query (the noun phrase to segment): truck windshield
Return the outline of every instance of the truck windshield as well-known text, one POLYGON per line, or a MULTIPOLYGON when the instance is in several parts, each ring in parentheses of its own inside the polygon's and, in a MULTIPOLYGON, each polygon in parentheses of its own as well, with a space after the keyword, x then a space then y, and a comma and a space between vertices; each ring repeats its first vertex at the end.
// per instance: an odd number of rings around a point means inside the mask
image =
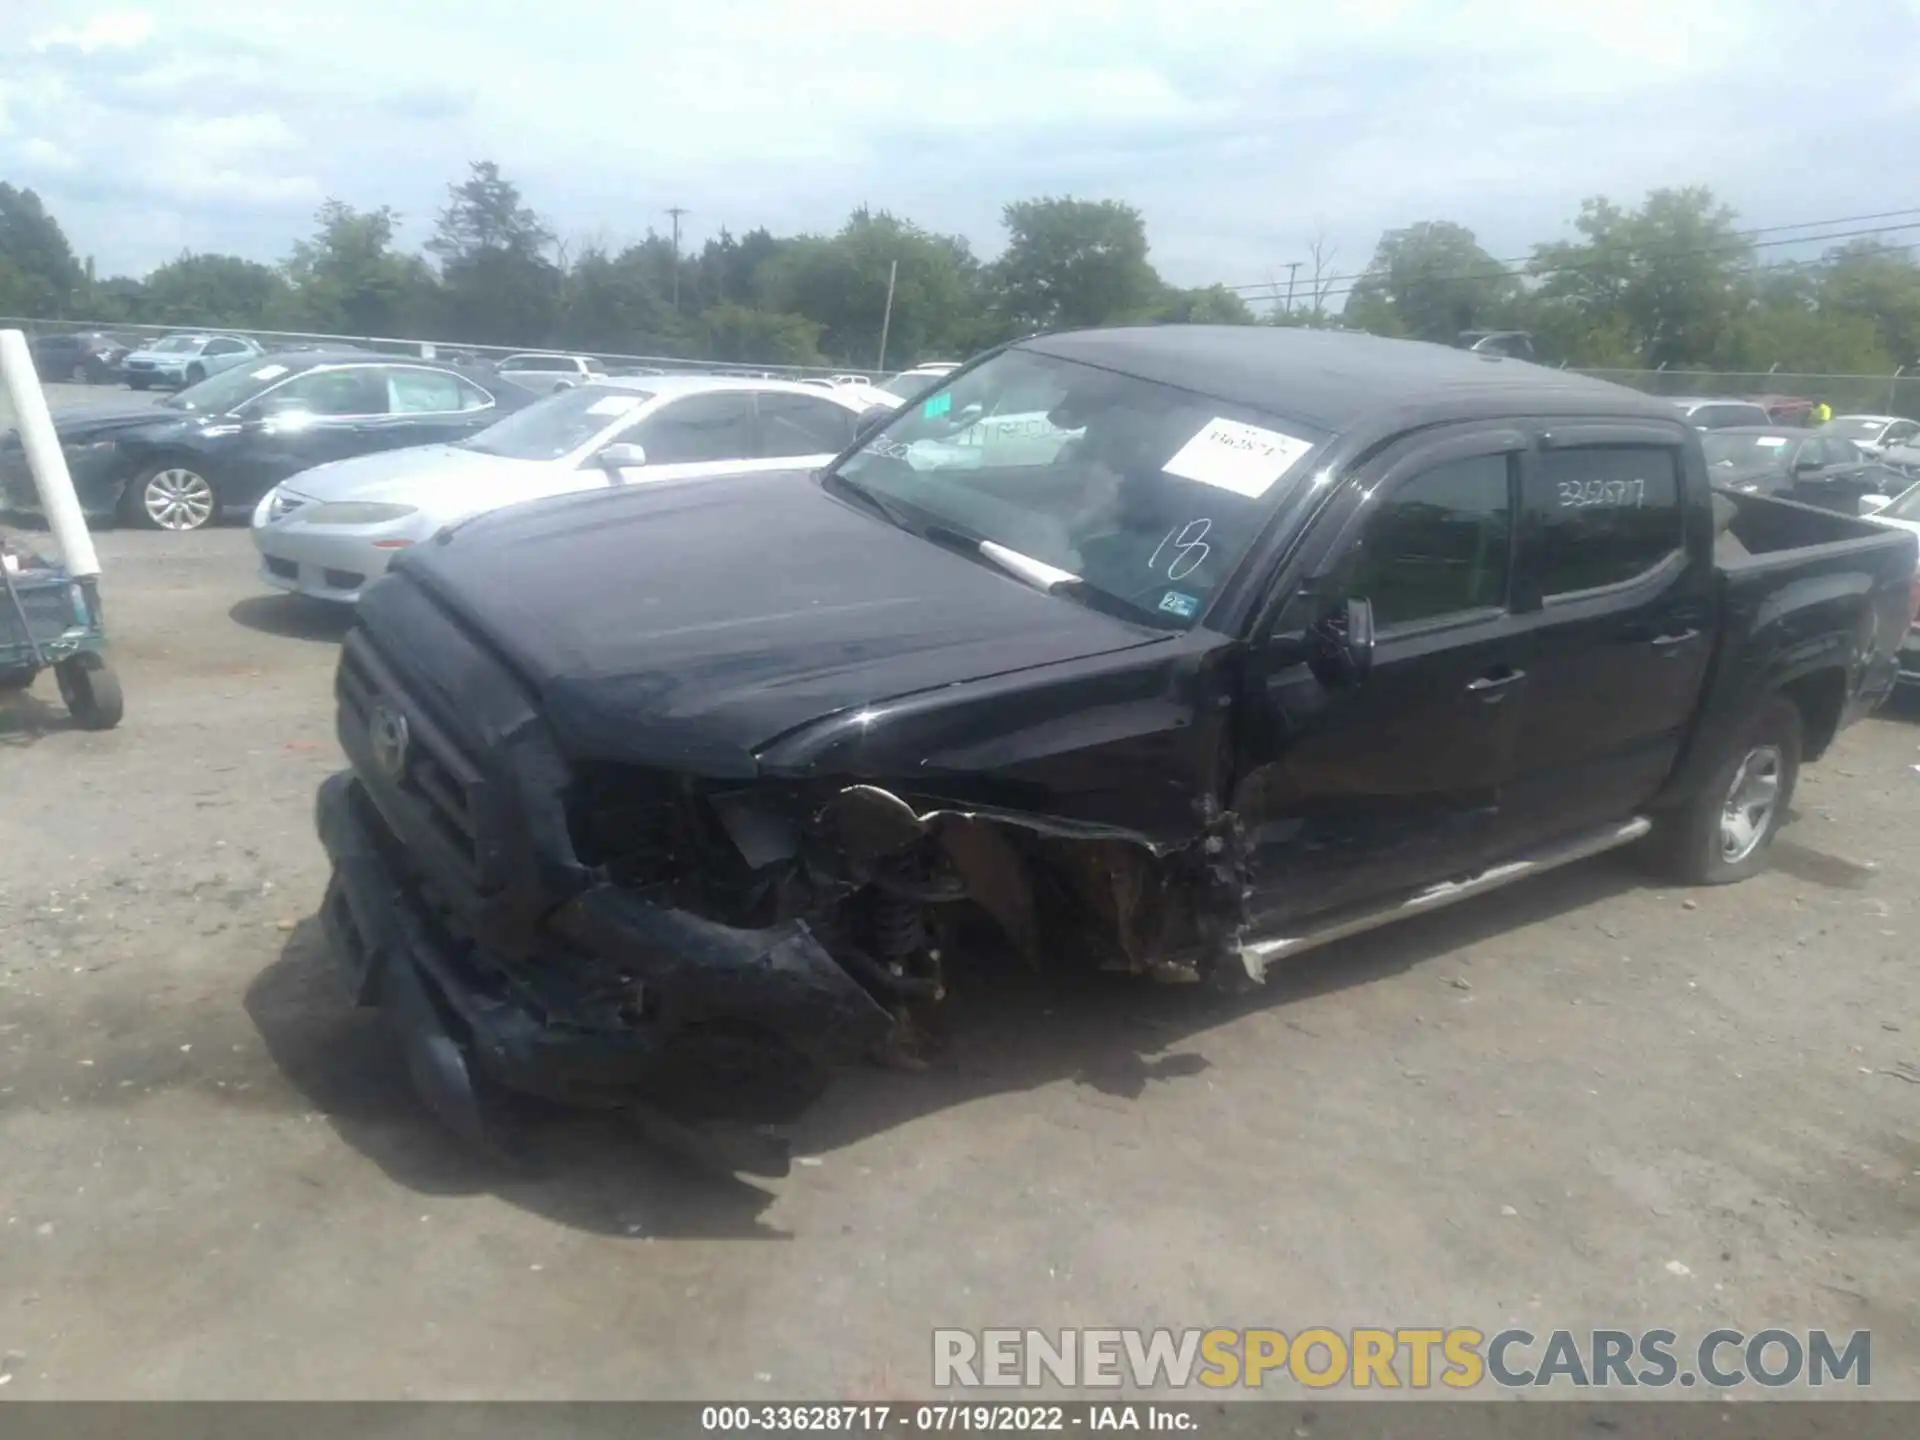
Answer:
POLYGON ((829 477, 873 498, 901 522, 1002 547, 1091 588, 1162 625, 1183 629, 1196 621, 1283 498, 1294 490, 1301 461, 1325 436, 1309 427, 1178 388, 1015 348, 903 405, 891 420, 839 464, 829 477))
POLYGON ((531 461, 558 461, 582 448, 654 397, 651 392, 632 388, 590 385, 564 390, 517 411, 461 443, 464 448, 506 458, 531 461))

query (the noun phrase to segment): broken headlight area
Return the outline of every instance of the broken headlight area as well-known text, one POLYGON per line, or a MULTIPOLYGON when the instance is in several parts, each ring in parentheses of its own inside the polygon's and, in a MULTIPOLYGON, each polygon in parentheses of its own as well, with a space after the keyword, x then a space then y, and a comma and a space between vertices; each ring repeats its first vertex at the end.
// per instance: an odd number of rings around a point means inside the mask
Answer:
POLYGON ((589 767, 578 772, 568 811, 575 854, 592 875, 623 894, 734 928, 801 924, 839 967, 892 1015, 893 1027, 878 1051, 880 1058, 914 1062, 929 1038, 925 1023, 974 946, 998 943, 1033 965, 1062 962, 1147 974, 1163 980, 1198 980, 1235 929, 1241 892, 1237 872, 1219 863, 1220 844, 1208 841, 1166 856, 1130 838, 1084 831, 1043 817, 909 797, 866 783, 708 785, 694 779, 625 767, 589 767))

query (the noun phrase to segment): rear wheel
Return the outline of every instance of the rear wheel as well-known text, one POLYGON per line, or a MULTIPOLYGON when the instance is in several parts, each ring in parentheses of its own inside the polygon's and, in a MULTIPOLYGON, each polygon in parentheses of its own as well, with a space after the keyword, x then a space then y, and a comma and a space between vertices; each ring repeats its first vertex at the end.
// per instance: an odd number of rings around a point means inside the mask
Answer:
POLYGON ((1663 819, 1655 838, 1663 851, 1664 869, 1681 881, 1693 884, 1723 884, 1741 881, 1765 866, 1767 850, 1785 817, 1797 779, 1803 743, 1803 725, 1797 706, 1781 695, 1768 697, 1728 745, 1709 779, 1686 806, 1663 819))
POLYGON ((184 375, 185 384, 190 386, 198 383, 206 378, 206 371, 200 364, 193 364, 188 367, 184 375))
POLYGON ((128 381, 129 387, 136 391, 145 391, 149 386, 150 380, 146 377, 137 377, 129 376, 128 381))
POLYGON ((132 522, 149 528, 183 532, 201 529, 211 524, 218 514, 217 495, 208 479, 180 461, 166 460, 143 469, 128 487, 122 511, 132 522))
POLYGON ((59 691, 74 721, 83 729, 105 730, 116 727, 123 717, 124 709, 122 692, 116 674, 100 656, 84 651, 55 666, 59 691))
POLYGON ((0 668, 0 694, 15 692, 28 688, 37 674, 36 668, 30 665, 0 668))

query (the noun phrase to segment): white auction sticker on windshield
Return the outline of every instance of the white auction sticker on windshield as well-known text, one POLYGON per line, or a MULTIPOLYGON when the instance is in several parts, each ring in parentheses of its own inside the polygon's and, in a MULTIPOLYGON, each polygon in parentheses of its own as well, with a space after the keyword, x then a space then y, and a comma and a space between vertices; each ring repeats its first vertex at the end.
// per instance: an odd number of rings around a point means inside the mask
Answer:
POLYGON ((635 408, 641 403, 641 397, 630 395, 611 395, 596 400, 588 407, 587 414, 597 416, 611 416, 624 414, 635 408))
POLYGON ((1311 442, 1279 432, 1216 416, 1163 465, 1163 472, 1253 498, 1261 497, 1296 460, 1313 448, 1311 442))
POLYGON ((270 364, 251 372, 250 378, 257 380, 271 380, 287 373, 287 367, 279 364, 270 364))
POLYGON ((1756 439, 1756 445, 1765 448, 1782 448, 1790 442, 1784 437, 1763 436, 1756 439))

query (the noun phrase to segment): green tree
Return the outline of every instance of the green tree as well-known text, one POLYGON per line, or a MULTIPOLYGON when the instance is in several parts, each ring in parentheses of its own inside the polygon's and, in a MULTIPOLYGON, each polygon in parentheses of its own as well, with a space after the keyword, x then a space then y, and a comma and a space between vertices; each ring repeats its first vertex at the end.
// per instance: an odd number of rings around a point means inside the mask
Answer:
POLYGON ((1879 349, 1899 366, 1920 364, 1920 269, 1904 250, 1873 239, 1859 239, 1828 253, 1819 269, 1816 298, 1824 311, 1869 323, 1877 334, 1879 349))
POLYGON ((963 239, 929 233, 884 212, 875 215, 862 208, 832 237, 800 237, 787 243, 758 270, 764 303, 774 309, 808 317, 820 326, 819 346, 834 362, 864 366, 875 365, 886 306, 889 268, 897 265, 886 360, 889 368, 951 352, 958 342, 958 327, 970 319, 970 273, 974 261, 963 239))
POLYGON ((435 232, 425 248, 439 260, 445 318, 453 338, 479 343, 526 345, 543 343, 554 333, 561 293, 561 270, 545 253, 555 238, 533 210, 523 203, 517 186, 502 177, 494 161, 472 162, 468 180, 449 187, 449 203, 439 214, 435 232))
POLYGON ((1568 306, 1591 332, 1622 335, 1644 367, 1709 365, 1735 345, 1735 332, 1752 300, 1752 244, 1735 229, 1735 214, 1704 187, 1653 190, 1639 210, 1624 210, 1602 196, 1584 201, 1574 227, 1582 239, 1537 246, 1528 270, 1538 278, 1538 296, 1546 304, 1568 306))
POLYGON ((62 229, 47 211, 35 191, 0 182, 0 314, 34 318, 61 318, 67 316, 83 288, 85 276, 62 229))
POLYGON ((332 198, 317 211, 315 235, 296 244, 284 268, 291 288, 289 310, 290 328, 363 336, 406 336, 430 327, 435 319, 436 283, 431 271, 418 256, 400 253, 391 246, 398 218, 387 206, 362 212, 332 198))
POLYGON ((1046 197, 1010 203, 1002 211, 1009 238, 1007 250, 993 268, 993 281, 999 292, 998 317, 1012 333, 1094 326, 1140 319, 1148 316, 1164 288, 1149 262, 1143 217, 1135 207, 1121 202, 1046 197))
POLYGON ((288 296, 287 281, 277 269, 232 255, 186 253, 156 268, 142 283, 140 295, 142 318, 149 323, 232 328, 265 328, 270 318, 284 315, 288 296))
POLYGON ((820 324, 804 316, 774 312, 726 303, 709 308, 702 318, 707 335, 707 352, 712 358, 728 362, 779 364, 818 365, 824 361, 819 349, 820 324))
POLYGON ((1255 324, 1258 320, 1252 309, 1238 293, 1220 284, 1189 289, 1170 289, 1158 308, 1155 318, 1166 322, 1204 324, 1255 324))
POLYGON ((1351 291, 1343 311, 1345 325, 1379 334, 1454 344, 1463 331, 1479 328, 1505 328, 1515 325, 1521 297, 1520 281, 1479 244, 1473 230, 1450 221, 1426 221, 1383 234, 1369 263, 1351 291))
MULTIPOLYGON (((698 349, 699 328, 684 312, 676 313, 671 306, 671 242, 651 237, 612 256, 598 246, 589 246, 578 255, 565 276, 560 317, 561 333, 567 345, 589 350, 631 354, 686 354, 698 349)), ((683 274, 683 302, 688 277, 683 274)))

